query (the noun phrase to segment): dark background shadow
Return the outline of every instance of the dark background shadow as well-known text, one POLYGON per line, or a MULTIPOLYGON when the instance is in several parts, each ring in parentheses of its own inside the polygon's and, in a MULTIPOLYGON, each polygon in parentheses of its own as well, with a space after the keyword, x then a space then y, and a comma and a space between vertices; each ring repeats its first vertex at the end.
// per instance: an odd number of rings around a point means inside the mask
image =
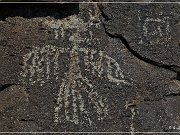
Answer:
POLYGON ((47 17, 48 16, 53 17, 56 19, 61 19, 69 16, 74 15, 79 13, 79 4, 73 3, 74 4, 70 3, 63 4, 61 3, 43 3, 45 4, 39 3, 8 3, 1 3, 0 6, 0 20, 4 20, 3 21, 8 17, 13 17, 18 16, 30 19, 31 18, 43 17, 47 17))

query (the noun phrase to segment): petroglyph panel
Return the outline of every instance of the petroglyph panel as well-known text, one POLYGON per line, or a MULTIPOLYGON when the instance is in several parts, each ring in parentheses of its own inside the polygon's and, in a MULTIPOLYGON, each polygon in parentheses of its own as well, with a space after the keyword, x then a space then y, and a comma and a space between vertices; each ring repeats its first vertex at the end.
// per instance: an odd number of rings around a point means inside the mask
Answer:
POLYGON ((87 77, 82 75, 82 70, 79 65, 80 61, 79 54, 84 54, 83 60, 84 58, 83 64, 86 65, 84 70, 89 70, 92 75, 97 75, 97 77, 107 79, 114 84, 118 85, 121 84, 129 84, 124 78, 124 76, 119 64, 112 58, 106 55, 105 52, 86 48, 76 48, 76 46, 71 49, 67 48, 62 48, 49 45, 41 48, 37 47, 33 48, 33 50, 29 53, 24 56, 24 63, 22 75, 25 78, 29 78, 30 85, 38 84, 42 86, 45 84, 48 79, 55 78, 58 80, 59 76, 59 64, 63 64, 58 61, 61 57, 60 58, 60 54, 64 53, 68 53, 70 56, 69 72, 64 73, 65 78, 61 80, 57 102, 57 107, 55 107, 55 122, 63 121, 65 120, 70 121, 76 124, 87 124, 87 123, 91 125, 92 122, 90 117, 90 113, 88 107, 85 103, 90 102, 90 104, 93 104, 93 108, 95 109, 97 114, 97 119, 101 120, 108 116, 108 108, 107 101, 106 97, 99 96, 97 90, 92 89, 95 87, 91 84, 91 80, 87 77), (89 101, 85 101, 84 92, 87 97, 89 101), (99 59, 93 59, 96 54, 99 59), (60 112, 65 115, 59 115, 60 112))
MULTIPOLYGON (((129 84, 124 78, 123 72, 120 67, 120 66, 116 60, 110 57, 103 51, 90 48, 86 47, 81 47, 81 43, 94 44, 99 44, 99 38, 93 38, 93 32, 88 30, 94 24, 91 22, 94 17, 92 15, 90 21, 86 23, 81 19, 76 16, 71 16, 61 20, 46 20, 43 24, 48 27, 54 30, 54 40, 68 38, 70 45, 64 47, 52 45, 48 45, 41 47, 33 47, 32 50, 23 57, 24 63, 22 75, 24 79, 28 78, 31 85, 35 84, 40 86, 47 85, 48 80, 54 80, 57 84, 59 86, 57 98, 57 104, 54 110, 54 120, 55 124, 67 122, 71 122, 75 124, 81 124, 92 125, 94 119, 101 121, 107 117, 109 109, 108 104, 108 98, 100 95, 98 89, 96 88, 97 82, 93 82, 92 77, 89 76, 94 76, 100 79, 105 79, 113 85, 118 85, 122 84, 125 85, 129 84), (61 62, 63 55, 69 56, 68 62, 65 64, 61 62), (67 71, 63 72, 60 72, 61 69, 60 66, 67 66, 67 71), (89 37, 82 38, 80 33, 84 33, 85 31, 89 37), (68 32, 69 30, 74 30, 73 34, 68 32)), ((94 27, 96 27, 100 24, 96 23, 94 27)))
POLYGON ((161 18, 146 18, 144 22, 143 29, 144 33, 144 37, 146 37, 146 40, 150 42, 150 44, 164 44, 168 42, 170 40, 171 40, 170 30, 169 17, 165 17, 161 18))
MULTIPOLYGON (((178 87, 179 74, 175 66, 179 64, 179 47, 178 42, 179 10, 178 6, 171 4, 112 4, 97 4, 101 10, 93 10, 98 7, 93 4, 81 4, 77 5, 78 13, 61 19, 56 19, 52 16, 46 17, 29 18, 15 17, 9 17, 4 21, 0 21, 0 64, 0 103, 0 131, 5 132, 73 132, 77 133, 82 132, 129 132, 129 134, 135 134, 135 132, 176 132, 180 131, 179 124, 180 119, 179 112, 179 85, 178 87), (176 72, 172 72, 170 67, 175 67, 176 72)), ((70 9, 68 5, 66 9, 70 9)))
POLYGON ((59 72, 58 70, 60 70, 59 67, 59 59, 60 59, 62 55, 61 54, 65 53, 70 49, 68 48, 56 48, 58 47, 47 45, 49 46, 39 47, 34 47, 31 52, 30 52, 23 56, 24 61, 23 62, 23 72, 21 72, 21 75, 25 78, 29 78, 29 82, 32 85, 39 82, 42 87, 45 82, 45 81, 51 79, 49 78, 55 77, 57 81, 59 72))
POLYGON ((106 19, 103 20, 107 32, 112 34, 116 33, 123 36, 127 41, 131 49, 133 50, 143 57, 154 61, 160 63, 167 65, 175 65, 179 67, 179 61, 180 56, 179 49, 179 21, 179 16, 180 12, 178 4, 168 4, 164 5, 160 4, 156 4, 150 3, 152 4, 137 4, 133 5, 125 4, 112 4, 104 5, 103 11, 105 15, 104 15, 106 19))

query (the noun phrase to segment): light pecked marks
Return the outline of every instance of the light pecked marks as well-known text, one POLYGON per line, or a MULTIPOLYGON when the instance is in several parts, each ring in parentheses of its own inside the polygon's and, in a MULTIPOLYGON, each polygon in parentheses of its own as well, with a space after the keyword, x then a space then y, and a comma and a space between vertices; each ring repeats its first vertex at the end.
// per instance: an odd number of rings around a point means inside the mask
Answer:
MULTIPOLYGON (((80 116, 78 116, 77 108, 79 108, 80 112, 85 117, 84 119, 88 120, 89 125, 90 124, 92 123, 89 116, 90 115, 87 108, 85 108, 84 102, 85 102, 81 93, 84 92, 89 95, 88 96, 88 97, 96 110, 98 119, 101 120, 108 116, 108 105, 104 103, 108 102, 107 101, 107 99, 102 97, 103 96, 99 96, 97 91, 92 88, 94 88, 93 84, 91 84, 89 79, 86 77, 82 76, 81 70, 79 65, 80 61, 79 57, 79 53, 85 53, 90 50, 89 49, 81 48, 77 48, 77 46, 74 46, 72 50, 70 52, 70 58, 71 56, 70 62, 69 69, 68 73, 65 73, 65 79, 63 79, 63 82, 60 89, 58 100, 58 105, 55 110, 55 121, 57 124, 59 120, 62 121, 62 117, 61 119, 58 114, 61 109, 62 109, 64 103, 65 112, 64 110, 66 120, 74 122, 76 124, 83 123, 87 122, 85 121, 79 120, 80 116), (71 107, 69 101, 71 94, 73 98, 73 102, 71 107), (71 116, 71 111, 73 111, 73 116, 71 116), (73 108, 73 110, 70 109, 73 108), (78 105, 79 102, 79 107, 78 105)), ((121 83, 127 83, 124 79, 120 79, 112 77, 111 66, 107 67, 107 79, 111 82, 118 84, 121 83)), ((100 72, 98 71, 102 71, 105 70, 102 65, 103 64, 98 61, 88 61, 89 64, 95 63, 99 63, 100 64, 99 65, 96 64, 92 65, 92 75, 94 72, 94 70, 96 70, 99 77, 102 77, 100 72)), ((102 57, 102 51, 100 51, 99 54, 102 58, 103 59, 107 59, 107 63, 111 62, 115 62, 117 67, 116 71, 115 69, 116 75, 118 77, 124 77, 121 72, 119 75, 120 68, 119 70, 119 64, 111 58, 106 56, 102 57)), ((87 54, 84 58, 85 63, 87 64, 87 59, 91 59, 92 55, 91 54, 88 58, 87 54)), ((92 51, 93 53, 98 51, 92 50, 92 51)))
POLYGON ((131 116, 131 122, 130 129, 131 135, 134 135, 135 129, 133 120, 136 114, 135 112, 135 108, 130 108, 131 110, 132 115, 131 116))
MULTIPOLYGON (((57 79, 58 77, 58 68, 61 63, 57 60, 61 58, 60 54, 66 53, 71 55, 73 48, 71 51, 70 48, 64 48, 52 46, 48 45, 49 46, 41 47, 43 48, 37 47, 33 48, 31 52, 27 53, 23 58, 24 59, 23 64, 23 72, 20 74, 24 77, 28 77, 29 75, 29 81, 30 81, 32 85, 38 82, 42 85, 44 84, 44 81, 48 80, 50 77, 51 72, 53 72, 53 77, 54 75, 57 79), (33 79, 33 77, 37 77, 33 79)), ((86 48, 79 48, 77 49, 76 50, 76 54, 77 56, 80 52, 81 53, 85 54, 83 59, 84 65, 89 66, 90 66, 92 74, 95 75, 96 72, 98 76, 98 77, 102 77, 102 75, 103 71, 107 73, 106 76, 109 81, 115 83, 119 84, 122 83, 127 84, 129 83, 122 78, 124 78, 123 72, 120 68, 120 66, 116 61, 116 60, 106 55, 104 51, 97 51, 92 49, 86 48), (98 55, 99 59, 98 60, 94 59, 93 60, 94 55, 98 55), (89 54, 86 52, 91 52, 91 55, 87 55, 89 54), (103 62, 103 61, 106 61, 105 66, 103 62), (117 79, 119 78, 119 77, 123 79, 117 79), (113 63, 113 68, 112 66, 113 63)), ((79 57, 74 61, 71 59, 72 64, 78 64, 79 58, 79 57)), ((84 81, 88 81, 87 78, 83 78, 84 81)), ((80 67, 78 67, 78 70, 80 70, 80 67)), ((90 83, 89 86, 91 86, 90 83)))
POLYGON ((54 46, 46 45, 48 46, 40 47, 34 47, 31 52, 30 52, 23 56, 24 62, 23 60, 23 65, 25 66, 22 66, 23 70, 21 73, 21 74, 24 78, 28 77, 29 79, 29 81, 32 85, 36 83, 40 83, 41 87, 45 82, 46 80, 50 79, 50 75, 53 71, 53 75, 56 79, 57 81, 58 77, 58 71, 59 63, 58 59, 60 58, 60 54, 67 52, 70 49, 68 48, 59 48, 54 46))
POLYGON ((118 63, 112 58, 108 56, 102 51, 98 51, 86 48, 78 48, 74 46, 71 51, 69 48, 63 48, 50 46, 39 48, 35 47, 34 50, 24 56, 24 63, 23 70, 22 74, 25 78, 29 76, 29 82, 33 85, 38 82, 42 87, 47 80, 53 77, 57 80, 59 77, 58 70, 58 66, 62 63, 59 63, 60 55, 62 53, 70 53, 70 57, 69 72, 65 73, 65 77, 61 83, 57 101, 57 106, 55 109, 55 122, 64 121, 61 119, 65 119, 68 121, 74 122, 75 124, 84 123, 84 121, 80 121, 78 111, 79 109, 82 116, 82 113, 85 118, 82 119, 88 119, 88 124, 93 123, 90 119, 88 111, 85 105, 85 100, 82 94, 84 91, 88 96, 88 97, 94 106, 97 112, 99 120, 104 119, 108 114, 108 107, 106 103, 107 99, 102 97, 98 95, 98 92, 93 89, 93 85, 90 80, 82 75, 81 70, 82 70, 79 65, 80 61, 79 57, 79 53, 87 54, 87 52, 92 52, 91 55, 85 55, 83 61, 86 64, 90 65, 91 70, 91 74, 95 74, 100 78, 102 78, 102 73, 106 73, 105 77, 111 82, 118 85, 122 83, 125 84, 129 84, 124 78, 123 74, 118 63), (59 117, 59 111, 64 109, 65 118, 59 117), (94 61, 93 57, 98 54, 100 60, 94 61), (105 65, 103 65, 102 61, 106 61, 105 65), (111 63, 114 63, 114 67, 111 66, 111 63), (51 53, 51 58, 50 56, 51 53))
POLYGON ((134 123, 134 118, 136 114, 135 108, 131 106, 135 105, 135 101, 134 101, 131 103, 128 102, 130 101, 126 101, 125 106, 126 111, 129 107, 131 112, 130 122, 131 120, 130 127, 130 131, 131 135, 134 135, 135 130, 134 123))
POLYGON ((178 130, 179 133, 180 131, 180 126, 169 126, 169 129, 172 130, 178 130))
POLYGON ((64 38, 66 35, 66 30, 69 29, 75 29, 79 32, 86 31, 87 26, 82 19, 78 18, 77 17, 75 14, 74 16, 70 16, 64 19, 60 20, 45 20, 43 24, 53 29, 55 34, 55 39, 58 39, 59 35, 57 34, 60 33, 61 38, 64 38))
POLYGON ((68 121, 77 124, 87 124, 92 125, 94 118, 95 117, 99 120, 105 119, 108 115, 108 103, 107 98, 100 95, 89 77, 82 74, 85 70, 89 70, 91 74, 107 80, 115 85, 124 84, 129 84, 124 78, 123 72, 120 67, 116 60, 110 57, 103 51, 98 51, 94 49, 85 47, 80 47, 80 43, 86 43, 90 44, 94 43, 99 44, 99 39, 91 37, 93 35, 92 31, 88 31, 88 28, 93 24, 88 22, 86 23, 81 19, 76 16, 71 16, 62 20, 45 20, 44 24, 51 28, 55 30, 55 39, 67 37, 67 29, 74 29, 75 31, 69 38, 70 43, 72 44, 72 48, 66 47, 64 48, 51 45, 47 45, 42 47, 34 47, 31 52, 27 53, 24 57, 24 63, 22 75, 25 78, 29 78, 30 85, 39 84, 42 86, 51 78, 56 78, 58 84, 60 82, 59 91, 57 97, 57 104, 54 111, 54 121, 56 124, 68 121), (58 61, 63 58, 61 58, 61 54, 67 54, 70 56, 68 68, 68 71, 64 73, 64 79, 59 74, 59 66, 63 64, 58 61), (81 32, 89 32, 90 38, 81 38, 81 32), (81 67, 79 63, 84 63, 85 67, 81 67), (94 59, 95 55, 99 59, 94 59), (93 106, 92 110, 88 107, 93 106), (94 114, 97 116, 92 116, 92 112, 94 114), (59 37, 58 33, 62 34, 59 37), (85 68, 88 66, 90 68, 85 68), (83 54, 83 57, 80 56, 83 54))
MULTIPOLYGON (((171 37, 170 30, 169 17, 165 17, 161 18, 146 18, 144 22, 143 29, 143 33, 144 31, 143 35, 146 39, 147 40, 153 45, 154 44, 164 44, 168 42, 169 40, 170 42, 171 37)), ((140 42, 141 44, 143 43, 143 39, 142 38, 140 42)))

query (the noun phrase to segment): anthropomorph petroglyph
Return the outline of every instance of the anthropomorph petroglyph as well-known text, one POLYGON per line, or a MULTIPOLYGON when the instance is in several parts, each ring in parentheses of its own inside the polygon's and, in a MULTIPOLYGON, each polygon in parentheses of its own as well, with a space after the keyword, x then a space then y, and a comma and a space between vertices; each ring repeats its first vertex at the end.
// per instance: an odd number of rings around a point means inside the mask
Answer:
MULTIPOLYGON (((87 31, 88 25, 80 19, 76 17, 70 17, 70 19, 54 22, 44 22, 57 30, 60 28, 61 34, 62 39, 66 33, 66 29, 76 29, 76 31, 70 36, 69 40, 73 47, 66 47, 64 48, 51 45, 47 45, 42 47, 34 47, 31 52, 27 53, 24 57, 24 63, 22 75, 25 78, 29 78, 30 85, 38 84, 42 86, 49 80, 55 77, 56 83, 60 83, 59 88, 59 93, 57 99, 57 105, 54 111, 54 122, 57 124, 65 121, 69 121, 75 124, 87 124, 92 125, 91 112, 87 104, 91 104, 98 120, 102 120, 108 116, 108 107, 107 98, 99 95, 97 89, 94 89, 94 85, 91 81, 89 77, 82 74, 85 70, 89 71, 92 75, 96 75, 97 77, 106 79, 114 85, 129 84, 124 78, 123 72, 120 67, 116 60, 110 57, 103 51, 98 51, 92 48, 80 47, 80 43, 85 41, 81 38, 80 33, 81 32, 87 31), (67 72, 64 73, 64 78, 60 77, 59 73, 60 71, 59 66, 62 65, 60 59, 62 59, 62 54, 68 54, 69 57, 68 68, 67 72), (80 67, 80 62, 84 63, 84 67, 80 67), (89 67, 86 69, 81 69, 86 67, 87 65, 89 67), (95 54, 97 58, 99 59, 94 59, 95 54)), ((57 39, 57 34, 54 38, 57 39)), ((88 39, 92 41, 92 38, 88 39)))
POLYGON ((81 74, 81 70, 79 64, 80 60, 79 57, 79 53, 88 54, 88 52, 91 52, 91 55, 85 55, 83 59, 85 64, 89 64, 92 68, 91 70, 92 74, 97 73, 98 77, 102 77, 103 72, 107 73, 106 78, 111 82, 115 84, 129 84, 124 78, 123 74, 118 63, 112 58, 108 56, 102 51, 98 51, 86 48, 78 48, 78 46, 74 46, 71 50, 68 48, 60 48, 52 46, 47 46, 40 48, 36 47, 29 53, 24 56, 24 65, 23 77, 29 77, 29 82, 33 85, 39 83, 42 87, 46 81, 52 77, 59 79, 58 72, 59 71, 58 67, 61 63, 58 61, 60 54, 65 53, 70 53, 70 58, 69 69, 64 78, 61 82, 60 88, 57 101, 57 106, 55 109, 55 122, 62 120, 59 114, 60 110, 64 108, 65 118, 67 121, 71 121, 76 124, 84 122, 78 118, 79 109, 83 115, 84 114, 85 119, 88 119, 89 123, 91 123, 88 112, 85 107, 84 101, 83 97, 81 93, 85 91, 88 95, 88 97, 96 109, 96 110, 100 120, 107 116, 108 112, 108 107, 105 103, 107 99, 99 96, 97 91, 94 92, 93 85, 89 79, 81 74), (93 54, 98 54, 99 58, 99 61, 93 61, 93 54), (103 65, 102 60, 106 61, 105 65, 103 65), (110 66, 114 62, 115 67, 110 66), (69 102, 72 95, 72 103, 69 102), (74 111, 72 112, 69 111, 74 111))

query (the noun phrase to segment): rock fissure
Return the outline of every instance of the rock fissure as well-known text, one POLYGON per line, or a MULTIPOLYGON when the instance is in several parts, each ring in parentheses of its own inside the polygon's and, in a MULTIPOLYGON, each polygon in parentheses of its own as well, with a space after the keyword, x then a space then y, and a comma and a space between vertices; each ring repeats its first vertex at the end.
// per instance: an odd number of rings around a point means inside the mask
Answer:
MULTIPOLYGON (((104 23, 103 24, 103 25, 105 32, 108 36, 112 38, 116 38, 120 39, 123 44, 125 45, 129 52, 139 59, 145 62, 154 66, 158 66, 157 67, 166 69, 177 73, 177 78, 175 79, 179 80, 180 78, 180 67, 176 65, 169 65, 158 62, 142 56, 137 52, 130 47, 129 43, 126 39, 122 34, 114 33, 110 33, 107 29, 104 23)), ((104 12, 102 7, 104 6, 98 5, 99 10, 101 13, 101 15, 106 21, 111 20, 104 12)))
POLYGON ((171 93, 163 96, 166 98, 173 97, 175 97, 180 96, 180 92, 176 93, 171 93))
POLYGON ((113 34, 109 33, 105 28, 105 32, 109 37, 113 38, 117 38, 121 40, 121 41, 131 53, 132 54, 139 59, 149 64, 162 68, 175 72, 178 74, 180 73, 179 70, 180 72, 180 67, 175 65, 168 65, 157 62, 147 58, 140 55, 130 47, 128 42, 122 35, 115 33, 113 34))
MULTIPOLYGON (((139 5, 140 9, 138 12, 137 6, 132 6, 124 4, 105 5, 100 3, 96 4, 79 4, 79 12, 70 14, 68 12, 64 18, 56 18, 64 14, 59 8, 60 4, 57 4, 58 12, 54 12, 49 16, 40 16, 41 8, 35 16, 33 7, 28 16, 13 17, 15 16, 4 16, 5 21, 0 21, 1 33, 0 32, 1 41, 0 56, 1 54, 0 87, 0 125, 0 131, 25 131, 29 132, 44 131, 62 132, 66 131, 71 132, 91 131, 102 132, 116 132, 123 131, 131 133, 145 131, 151 132, 172 131, 179 130, 179 107, 180 91, 179 49, 177 45, 178 37, 174 38, 177 35, 172 24, 176 19, 165 13, 167 6, 159 6, 149 4, 150 8, 144 5, 139 5), (104 9, 101 13, 98 6, 104 9)), ((65 7, 64 12, 69 11, 73 7, 78 9, 77 5, 68 7, 63 3, 65 7)), ((22 9, 18 9, 14 12, 25 11, 22 9)), ((177 14, 177 10, 172 12, 177 14)))
POLYGON ((175 79, 180 81, 180 72, 178 72, 176 77, 177 78, 175 79))

